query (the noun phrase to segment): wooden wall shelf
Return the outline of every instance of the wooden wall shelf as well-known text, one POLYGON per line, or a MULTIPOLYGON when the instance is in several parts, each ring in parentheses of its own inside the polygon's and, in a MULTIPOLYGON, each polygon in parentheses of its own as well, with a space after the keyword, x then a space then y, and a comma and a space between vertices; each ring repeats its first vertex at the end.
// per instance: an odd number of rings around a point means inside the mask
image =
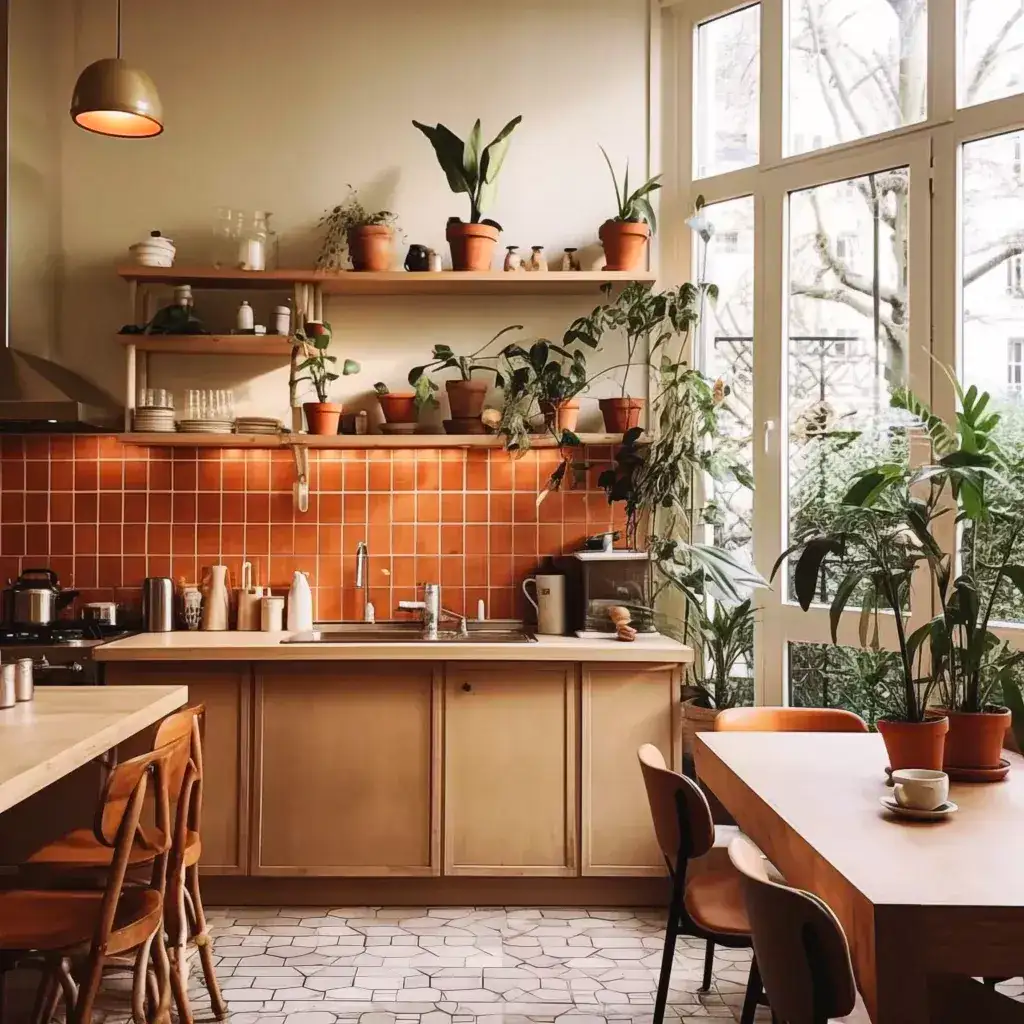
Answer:
MULTIPOLYGON (((413 434, 409 435, 344 435, 322 436, 299 433, 284 433, 276 435, 242 434, 160 433, 130 432, 117 435, 120 442, 127 445, 162 447, 182 447, 276 449, 297 445, 318 449, 345 449, 478 448, 495 449, 501 447, 501 439, 494 435, 413 434)), ((622 435, 603 433, 580 433, 579 438, 584 445, 619 445, 622 439, 622 435)), ((532 443, 534 448, 555 448, 558 444, 549 436, 537 436, 532 443)))
POLYGON ((288 337, 279 335, 159 335, 117 334, 117 341, 124 346, 134 345, 137 351, 158 354, 174 354, 224 356, 256 356, 279 359, 285 363, 289 361, 292 349, 288 337))
POLYGON ((651 286, 657 275, 649 271, 626 272, 605 271, 506 273, 500 271, 470 272, 411 273, 406 271, 362 272, 345 271, 333 273, 302 269, 250 272, 229 269, 174 267, 167 269, 128 265, 118 268, 118 274, 126 281, 141 284, 184 284, 213 289, 271 290, 290 291, 295 284, 318 286, 324 295, 352 296, 501 295, 562 295, 595 293, 602 284, 624 285, 635 280, 651 286))

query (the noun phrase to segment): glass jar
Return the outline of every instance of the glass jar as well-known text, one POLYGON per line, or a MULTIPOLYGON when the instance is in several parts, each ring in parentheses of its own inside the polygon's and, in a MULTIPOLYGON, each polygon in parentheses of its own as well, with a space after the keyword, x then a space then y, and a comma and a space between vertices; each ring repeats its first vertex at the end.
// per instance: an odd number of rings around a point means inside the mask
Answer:
POLYGON ((264 211, 255 211, 245 222, 245 226, 241 236, 239 247, 239 268, 248 271, 262 271, 266 269, 267 234, 266 217, 264 211))

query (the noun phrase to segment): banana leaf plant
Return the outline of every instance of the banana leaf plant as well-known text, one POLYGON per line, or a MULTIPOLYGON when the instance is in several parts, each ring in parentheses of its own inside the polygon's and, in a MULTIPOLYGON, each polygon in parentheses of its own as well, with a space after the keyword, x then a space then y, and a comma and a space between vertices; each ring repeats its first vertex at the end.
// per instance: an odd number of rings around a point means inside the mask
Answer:
POLYGON ((497 190, 497 179, 508 152, 512 133, 523 118, 519 114, 509 122, 489 144, 483 145, 481 123, 478 118, 465 142, 442 124, 431 126, 416 121, 412 122, 431 142, 440 165, 446 176, 452 192, 468 194, 470 201, 470 223, 487 223, 500 229, 496 222, 482 217, 493 205, 497 190))
POLYGON ((908 414, 929 436, 934 461, 915 469, 900 463, 885 463, 858 474, 830 518, 830 528, 799 539, 777 561, 772 578, 791 555, 797 555, 793 574, 796 597, 806 611, 821 590, 832 590, 830 617, 833 643, 844 611, 852 599, 861 607, 861 644, 878 649, 878 613, 884 609, 894 615, 903 685, 889 717, 921 722, 933 691, 950 709, 978 713, 992 706, 992 699, 1003 697, 1024 652, 1014 652, 989 628, 997 597, 1003 587, 1014 587, 1024 596, 1024 565, 1013 561, 1018 541, 1024 536, 1024 517, 1013 501, 1007 457, 993 437, 1001 417, 989 409, 990 396, 973 386, 965 390, 951 375, 961 406, 954 423, 946 423, 908 389, 896 388, 890 404, 908 414), (968 537, 997 524, 1007 537, 995 564, 979 565, 974 542, 965 565, 943 549, 936 535, 936 526, 949 515, 968 537), (908 628, 911 579, 923 564, 927 569, 939 607, 938 614, 912 632, 908 628))
POLYGON ((495 373, 497 387, 504 387, 504 378, 496 364, 496 358, 483 355, 497 340, 509 332, 523 329, 522 325, 511 325, 502 329, 477 350, 466 356, 457 355, 449 344, 438 344, 433 347, 431 360, 427 363, 413 368, 408 375, 408 382, 416 391, 417 408, 436 404, 435 395, 439 386, 430 374, 450 369, 457 370, 462 381, 469 381, 476 371, 495 373))

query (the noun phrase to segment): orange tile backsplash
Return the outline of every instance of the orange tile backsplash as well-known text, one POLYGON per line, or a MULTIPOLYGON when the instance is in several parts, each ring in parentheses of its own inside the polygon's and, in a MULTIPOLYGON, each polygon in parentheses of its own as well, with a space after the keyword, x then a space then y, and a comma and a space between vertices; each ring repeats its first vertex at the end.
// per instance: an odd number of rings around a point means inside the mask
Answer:
POLYGON ((538 489, 558 461, 552 450, 531 451, 514 463, 503 451, 382 449, 310 452, 310 507, 300 514, 293 503, 294 464, 290 452, 124 447, 111 437, 23 436, 0 437, 0 577, 8 579, 27 567, 52 566, 65 584, 83 590, 82 600, 117 600, 136 606, 143 577, 164 574, 196 581, 205 565, 223 561, 237 581, 244 558, 253 562, 259 581, 283 593, 295 568, 309 573, 319 620, 360 617, 364 595, 354 589, 356 545, 362 540, 369 544, 369 593, 380 618, 393 617, 399 599, 412 599, 419 582, 441 582, 445 607, 475 615, 478 599, 484 599, 489 617, 522 616, 521 579, 540 568, 546 556, 572 551, 590 534, 623 527, 621 507, 610 508, 596 484, 597 472, 612 459, 608 448, 588 448, 583 457, 594 465, 584 486, 548 495, 538 507, 538 489))

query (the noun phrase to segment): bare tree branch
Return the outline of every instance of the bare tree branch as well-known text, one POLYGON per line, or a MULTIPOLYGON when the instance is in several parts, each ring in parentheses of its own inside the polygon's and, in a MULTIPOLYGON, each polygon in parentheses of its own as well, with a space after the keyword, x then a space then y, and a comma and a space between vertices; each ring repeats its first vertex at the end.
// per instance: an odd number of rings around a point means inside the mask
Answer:
POLYGON ((1024 0, 1021 0, 1017 10, 1009 16, 1000 30, 993 37, 992 41, 980 57, 966 89, 966 97, 968 102, 972 102, 992 70, 1000 53, 1000 45, 1014 26, 1024 15, 1024 0))
POLYGON ((998 253, 983 261, 971 270, 964 273, 963 284, 965 288, 994 269, 1007 260, 1015 256, 1024 254, 1024 241, 1018 241, 1007 245, 998 253))

